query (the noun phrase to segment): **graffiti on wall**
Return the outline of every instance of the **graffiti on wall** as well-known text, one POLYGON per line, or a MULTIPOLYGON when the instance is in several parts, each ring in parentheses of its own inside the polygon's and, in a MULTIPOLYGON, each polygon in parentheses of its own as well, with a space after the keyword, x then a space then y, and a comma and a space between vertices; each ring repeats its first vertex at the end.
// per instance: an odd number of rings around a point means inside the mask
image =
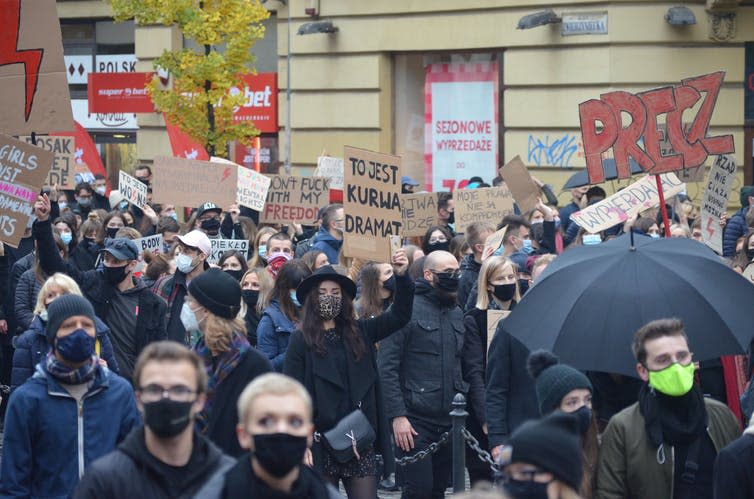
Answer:
POLYGON ((527 153, 527 163, 539 166, 545 166, 566 168, 572 166, 571 162, 574 156, 581 157, 583 154, 583 148, 579 135, 565 133, 561 136, 552 136, 548 134, 542 136, 538 136, 531 134, 528 136, 527 153))

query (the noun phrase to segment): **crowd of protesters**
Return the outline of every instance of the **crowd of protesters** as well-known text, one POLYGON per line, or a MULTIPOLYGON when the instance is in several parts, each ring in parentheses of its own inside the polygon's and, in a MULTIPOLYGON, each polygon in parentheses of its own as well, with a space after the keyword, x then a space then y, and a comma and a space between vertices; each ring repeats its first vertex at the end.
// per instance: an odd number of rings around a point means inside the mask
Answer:
MULTIPOLYGON (((0 483, 1 497, 154 498, 336 498, 376 499, 381 490, 400 491, 405 499, 444 498, 451 475, 451 445, 442 445, 423 459, 396 467, 396 460, 424 451, 451 429, 450 405, 458 392, 467 399, 466 429, 498 463, 495 471, 467 445, 466 465, 474 497, 551 498, 754 498, 754 426, 717 360, 696 363, 681 321, 670 317, 645 324, 622 348, 634 352, 637 379, 611 373, 581 372, 544 350, 531 352, 501 326, 488 330, 488 311, 512 312, 559 254, 577 246, 596 245, 630 230, 637 237, 664 238, 664 222, 657 208, 597 234, 588 234, 569 215, 607 197, 600 187, 572 189, 570 203, 559 209, 552 189, 538 181, 544 196, 530 212, 510 214, 495 224, 476 222, 457 234, 452 195, 439 193, 436 223, 421 237, 406 239, 387 261, 370 261, 343 255, 345 212, 340 203, 320 207, 316 226, 258 224, 257 213, 236 205, 222 207, 208 201, 190 211, 182 224, 175 206, 152 203, 140 210, 98 177, 67 192, 53 189, 37 198, 33 216, 17 249, 0 244, 0 374, 10 393, 3 396, 3 441, 0 483), (249 252, 229 251, 212 260, 214 239, 248 240, 249 252), (160 251, 143 251, 133 240, 161 233, 160 251), (487 239, 502 227, 507 229, 499 248, 484 251, 487 239)), ((741 210, 724 220, 723 258, 742 274, 754 259, 754 186, 740 189, 741 210)), ((690 199, 680 196, 668 203, 670 236, 701 240, 700 218, 690 199)), ((152 170, 142 164, 133 175, 150 187, 152 170)), ((737 364, 746 380, 752 377, 751 364, 742 358, 737 364)), ((403 176, 402 192, 410 193, 420 184, 403 176)), ((490 187, 477 177, 469 179, 469 188, 490 187)))

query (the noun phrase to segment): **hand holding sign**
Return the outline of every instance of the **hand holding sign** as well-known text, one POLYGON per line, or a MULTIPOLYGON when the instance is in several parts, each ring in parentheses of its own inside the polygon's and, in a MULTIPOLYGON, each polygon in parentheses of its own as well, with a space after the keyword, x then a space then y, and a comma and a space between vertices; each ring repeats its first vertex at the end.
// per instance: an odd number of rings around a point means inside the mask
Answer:
POLYGON ((48 196, 45 194, 38 196, 37 200, 34 205, 34 213, 38 221, 43 222, 48 220, 50 216, 51 209, 51 205, 48 196))
POLYGON ((391 260, 392 264, 394 273, 399 276, 403 276, 407 272, 409 264, 407 256, 404 249, 400 248, 393 253, 391 260))

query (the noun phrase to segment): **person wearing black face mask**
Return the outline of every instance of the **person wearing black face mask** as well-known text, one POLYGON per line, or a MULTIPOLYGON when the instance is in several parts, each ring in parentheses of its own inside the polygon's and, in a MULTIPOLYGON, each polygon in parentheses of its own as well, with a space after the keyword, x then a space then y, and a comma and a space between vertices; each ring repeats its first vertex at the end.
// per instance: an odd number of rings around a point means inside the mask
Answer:
MULTIPOLYGON (((470 416, 467 420, 466 426, 485 449, 488 445, 487 434, 487 421, 485 403, 485 373, 487 365, 488 333, 488 315, 489 311, 496 315, 507 313, 514 308, 520 298, 516 284, 516 275, 514 264, 508 259, 502 256, 492 256, 487 258, 481 266, 475 287, 471 291, 467 311, 464 317, 464 339, 462 353, 463 380, 470 384, 467 398, 470 416), (487 291, 478 293, 478 288, 487 291)), ((492 481, 492 476, 489 467, 468 453, 466 463, 472 485, 482 481, 492 481)))
POLYGON ((447 230, 451 235, 448 240, 454 236, 456 236, 452 226, 455 222, 454 211, 454 202, 452 193, 448 192, 441 192, 438 196, 437 224, 447 230))
POLYGON ((449 252, 450 242, 453 236, 446 228, 438 225, 428 228, 422 241, 422 249, 426 255, 427 255, 435 251, 444 251, 449 252))
POLYGON ((576 415, 581 441, 583 474, 579 489, 580 497, 587 498, 593 497, 596 476, 595 472, 598 460, 599 449, 597 424, 592 411, 592 402, 593 386, 585 374, 567 365, 559 363, 557 357, 550 352, 543 350, 538 350, 530 354, 527 360, 527 368, 536 385, 536 391, 540 413, 543 417, 557 411, 576 415))
POLYGON ((242 277, 248 269, 248 265, 245 257, 243 253, 239 251, 225 251, 221 257, 218 263, 221 269, 232 277, 237 281, 240 282, 242 277))
POLYGON ((200 359, 187 348, 175 342, 162 341, 149 344, 139 357, 133 374, 137 403, 143 417, 144 427, 133 431, 117 449, 94 462, 87 470, 75 494, 75 499, 116 498, 136 498, 215 497, 219 496, 221 476, 236 463, 231 457, 224 455, 216 445, 196 431, 193 424, 195 416, 201 411, 206 399, 207 377, 200 359))
MULTIPOLYGON (((399 458, 424 450, 450 428, 451 421, 447 411, 457 391, 465 392, 468 386, 461 376, 461 350, 463 339, 463 313, 456 303, 459 280, 459 263, 453 255, 444 251, 433 251, 424 260, 422 277, 415 281, 416 289, 410 323, 380 343, 378 362, 382 383, 387 416, 391 421, 399 458)), ((403 498, 426 497, 443 497, 450 471, 451 449, 445 445, 423 462, 405 466, 403 490, 403 498)))
POLYGON ((36 374, 13 393, 6 412, 3 450, 7 458, 2 460, 0 495, 4 497, 70 497, 85 469, 93 459, 110 451, 140 422, 129 383, 101 366, 95 350, 95 314, 91 304, 81 296, 70 294, 59 297, 51 303, 47 310, 46 337, 51 349, 44 360, 38 365, 36 374))
POLYGON ((103 264, 100 268, 83 272, 71 264, 64 261, 55 247, 49 220, 49 198, 40 195, 35 205, 35 213, 38 219, 33 228, 33 235, 37 243, 40 265, 45 273, 51 275, 57 272, 67 273, 77 282, 93 305, 97 314, 111 330, 111 338, 121 375, 130 379, 137 356, 148 343, 166 338, 166 304, 149 290, 141 280, 133 276, 139 253, 137 246, 132 240, 124 238, 107 239, 101 252, 103 264))
POLYGON ((221 497, 230 499, 240 497, 255 499, 331 499, 342 497, 333 486, 328 484, 311 468, 311 446, 313 441, 312 402, 307 390, 295 379, 276 373, 259 376, 246 387, 239 398, 237 435, 240 445, 250 452, 240 458, 232 469, 225 475, 221 497))

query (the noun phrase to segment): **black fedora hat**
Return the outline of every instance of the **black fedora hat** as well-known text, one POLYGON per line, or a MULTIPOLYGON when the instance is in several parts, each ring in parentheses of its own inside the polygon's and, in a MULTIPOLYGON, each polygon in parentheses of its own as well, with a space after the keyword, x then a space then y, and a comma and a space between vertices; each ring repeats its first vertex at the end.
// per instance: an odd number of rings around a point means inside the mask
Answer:
POLYGON ((298 286, 296 290, 296 294, 298 302, 303 304, 306 297, 310 291, 324 281, 333 281, 340 285, 343 292, 347 294, 353 299, 356 295, 357 288, 354 282, 348 277, 338 273, 330 264, 319 268, 313 273, 304 279, 298 286))

